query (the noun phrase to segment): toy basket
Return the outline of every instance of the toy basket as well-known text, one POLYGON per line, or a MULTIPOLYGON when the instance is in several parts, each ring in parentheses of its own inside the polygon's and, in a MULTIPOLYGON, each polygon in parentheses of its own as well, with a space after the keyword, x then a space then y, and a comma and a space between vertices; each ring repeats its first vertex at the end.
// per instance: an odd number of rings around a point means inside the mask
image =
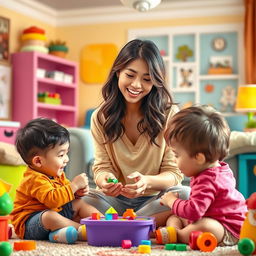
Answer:
POLYGON ((117 220, 105 220, 105 218, 101 218, 100 220, 92 220, 91 217, 85 218, 81 220, 81 224, 85 224, 86 228, 88 244, 94 246, 112 246, 117 247, 121 246, 123 240, 131 240, 133 246, 138 246, 142 240, 149 240, 149 232, 155 230, 155 222, 154 218, 148 217, 137 217, 133 220, 128 220, 123 218, 119 216, 117 220))

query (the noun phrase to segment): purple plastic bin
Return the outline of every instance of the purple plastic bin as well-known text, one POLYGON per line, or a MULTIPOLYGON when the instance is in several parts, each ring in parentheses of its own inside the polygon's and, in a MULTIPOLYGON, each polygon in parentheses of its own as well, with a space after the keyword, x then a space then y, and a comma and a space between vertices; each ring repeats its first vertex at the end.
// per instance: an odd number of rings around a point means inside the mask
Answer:
POLYGON ((131 240, 133 246, 138 246, 142 240, 149 240, 149 232, 155 230, 155 222, 154 218, 148 217, 136 217, 135 220, 125 220, 119 216, 117 220, 105 220, 105 218, 101 218, 100 220, 92 220, 91 217, 85 218, 80 221, 81 223, 86 225, 86 228, 88 244, 94 246, 110 246, 121 247, 122 240, 131 240))

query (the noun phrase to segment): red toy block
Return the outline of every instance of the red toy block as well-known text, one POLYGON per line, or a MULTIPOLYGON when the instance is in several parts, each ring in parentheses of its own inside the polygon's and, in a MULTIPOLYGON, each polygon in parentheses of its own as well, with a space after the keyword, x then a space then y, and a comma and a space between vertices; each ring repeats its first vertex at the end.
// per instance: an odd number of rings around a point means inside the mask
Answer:
POLYGON ((92 213, 91 218, 93 220, 100 220, 100 213, 92 213))
POLYGON ((131 240, 122 240, 122 247, 123 249, 127 249, 131 248, 132 244, 131 240))
POLYGON ((117 221, 118 217, 118 214, 117 213, 113 213, 112 215, 112 219, 115 220, 116 219, 117 221))

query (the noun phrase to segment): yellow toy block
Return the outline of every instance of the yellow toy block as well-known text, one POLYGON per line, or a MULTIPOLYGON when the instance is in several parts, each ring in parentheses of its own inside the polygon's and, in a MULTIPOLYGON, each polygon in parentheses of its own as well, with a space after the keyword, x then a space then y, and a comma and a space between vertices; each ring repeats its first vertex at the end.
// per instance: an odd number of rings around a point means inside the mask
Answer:
POLYGON ((147 254, 151 253, 151 246, 149 245, 139 245, 138 250, 139 253, 147 254))

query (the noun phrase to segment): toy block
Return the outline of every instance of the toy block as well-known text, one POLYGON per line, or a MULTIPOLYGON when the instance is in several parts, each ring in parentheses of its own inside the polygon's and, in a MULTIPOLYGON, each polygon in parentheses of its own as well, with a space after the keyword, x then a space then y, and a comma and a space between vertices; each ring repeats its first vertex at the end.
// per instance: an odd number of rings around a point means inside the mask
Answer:
POLYGON ((112 214, 112 218, 113 220, 117 220, 118 219, 118 215, 119 214, 116 213, 112 214))
POLYGON ((138 252, 141 253, 146 254, 147 252, 147 254, 151 253, 151 246, 147 245, 139 245, 138 248, 138 252))
POLYGON ((165 250, 169 250, 182 251, 187 251, 187 246, 186 244, 182 244, 168 243, 170 244, 165 244, 165 250))
POLYGON ((133 209, 126 209, 126 210, 123 214, 123 218, 126 219, 128 218, 130 220, 134 220, 136 218, 136 214, 133 209))
POLYGON ((17 241, 19 242, 14 242, 14 247, 13 247, 15 251, 19 251, 21 250, 25 251, 34 250, 36 249, 36 242, 34 241, 17 241))
POLYGON ((107 214, 115 214, 118 212, 112 207, 111 207, 104 213, 107 214))
POLYGON ((108 178, 107 183, 112 183, 117 184, 118 182, 119 181, 115 178, 108 178))
POLYGON ((122 240, 122 247, 123 249, 127 249, 131 248, 132 244, 131 240, 122 240))
POLYGON ((99 220, 100 218, 100 213, 92 213, 91 218, 91 219, 95 220, 99 220))
POLYGON ((175 250, 178 251, 187 251, 187 245, 185 244, 176 244, 175 250))
POLYGON ((172 244, 168 243, 169 244, 165 244, 165 250, 175 250, 176 248, 176 244, 172 244))
POLYGON ((150 245, 151 247, 151 241, 149 240, 141 240, 141 244, 144 245, 150 245))
POLYGON ((108 220, 112 220, 113 219, 113 215, 108 213, 106 214, 105 215, 105 219, 108 220))

